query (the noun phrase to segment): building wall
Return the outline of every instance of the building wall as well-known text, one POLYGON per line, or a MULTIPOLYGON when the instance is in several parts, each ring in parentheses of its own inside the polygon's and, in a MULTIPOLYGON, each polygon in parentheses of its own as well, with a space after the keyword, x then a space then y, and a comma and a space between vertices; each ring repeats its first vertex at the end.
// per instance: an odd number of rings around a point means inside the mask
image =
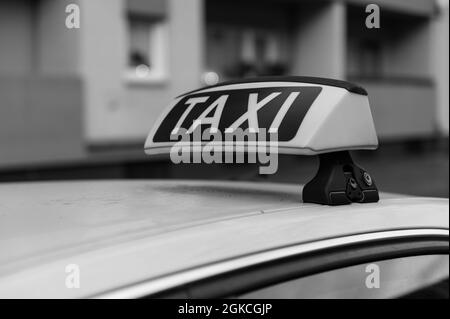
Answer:
POLYGON ((83 11, 83 25, 81 29, 82 73, 86 88, 86 98, 84 107, 85 117, 85 130, 86 142, 90 144, 118 144, 132 142, 141 143, 159 114, 172 98, 186 90, 198 87, 203 67, 203 21, 201 0, 182 1, 172 0, 168 1, 169 55, 169 74, 167 80, 138 83, 129 82, 125 77, 127 58, 127 2, 123 0, 81 0, 83 11))
POLYGON ((434 75, 432 68, 432 31, 431 26, 432 16, 427 12, 419 14, 409 14, 381 5, 380 28, 367 29, 365 25, 365 7, 360 5, 348 5, 347 32, 348 37, 347 48, 347 74, 349 79, 365 86, 368 91, 377 130, 381 142, 393 140, 429 138, 435 136, 438 130, 435 116, 436 94, 434 75))
POLYGON ((437 1, 442 12, 436 16, 432 24, 432 29, 433 33, 432 38, 432 70, 435 75, 435 79, 437 94, 437 98, 436 119, 441 135, 448 137, 449 133, 449 4, 448 0, 437 1))
MULTIPOLYGON (((80 30, 81 44, 81 72, 86 90, 83 106, 84 117, 83 118, 85 138, 87 143, 95 139, 99 140, 108 136, 113 129, 110 116, 116 108, 121 107, 120 100, 124 93, 122 81, 125 59, 125 54, 124 3, 120 0, 90 0, 81 0, 80 4, 83 18, 80 30)), ((120 131, 120 126, 115 129, 120 131)))
MULTIPOLYGON (((80 33, 78 29, 69 29, 65 27, 66 14, 65 11, 66 6, 70 4, 79 4, 79 0, 40 0, 36 10, 36 29, 35 38, 36 47, 34 51, 36 66, 36 72, 43 76, 79 76, 81 73, 81 62, 80 33)), ((82 18, 84 12, 81 15, 82 18)))
POLYGON ((1 99, 0 106, 0 168, 34 164, 54 164, 60 162, 80 160, 84 155, 81 114, 79 110, 81 104, 82 90, 81 82, 78 78, 60 77, 24 77, 6 78, 0 76, 0 95, 1 99))
POLYGON ((83 155, 82 125, 81 110, 83 93, 81 79, 76 75, 78 55, 76 41, 72 44, 73 36, 65 34, 64 20, 65 18, 63 2, 43 0, 41 1, 21 0, 17 1, 0 1, 0 167, 42 163, 50 163, 80 159, 83 155))
POLYGON ((32 68, 33 60, 32 54, 33 32, 33 7, 30 1, 26 0, 19 0, 15 1, 0 1, 0 42, 1 46, 0 51, 0 75, 7 76, 17 76, 29 74, 32 68))
POLYGON ((402 26, 405 30, 401 30, 400 35, 389 37, 384 54, 384 63, 383 67, 386 73, 394 77, 432 78, 431 59, 431 34, 430 29, 431 23, 429 19, 426 20, 402 26))
MULTIPOLYGON (((17 0, 0 2, 0 149, 9 151, 0 152, 0 165, 6 165, 86 159, 94 155, 90 146, 127 145, 142 145, 148 132, 162 110, 173 97, 202 85, 201 77, 212 50, 206 49, 205 38, 208 26, 205 0, 150 0, 17 0), (128 12, 141 14, 166 14, 168 29, 168 78, 155 81, 137 82, 129 81, 125 76, 128 40, 128 12), (66 15, 65 8, 68 3, 78 4, 81 9, 81 28, 70 30, 64 27, 66 15)), ((437 1, 443 4, 443 13, 435 15, 433 1, 413 0, 407 5, 401 1, 381 1, 382 16, 388 10, 408 21, 403 28, 397 27, 387 33, 398 35, 383 36, 388 43, 383 53, 382 71, 390 77, 421 78, 426 81, 411 83, 395 83, 383 80, 354 79, 368 88, 376 122, 382 141, 391 138, 431 137, 437 132, 448 137, 449 126, 448 121, 448 1, 437 1)), ((358 70, 358 65, 352 65, 357 47, 348 32, 350 19, 348 3, 359 8, 358 14, 365 18, 364 0, 310 2, 304 1, 284 1, 289 10, 268 10, 275 21, 282 22, 281 29, 286 28, 283 18, 288 11, 291 45, 289 74, 320 76, 345 79, 351 70, 358 70)), ((271 28, 267 15, 246 17, 253 7, 250 2, 243 6, 244 10, 234 13, 235 4, 223 1, 227 11, 219 9, 215 14, 220 23, 253 23, 271 28)), ((274 8, 282 7, 276 1, 269 1, 264 4, 274 8)))
POLYGON ((341 2, 331 2, 317 8, 311 12, 300 11, 295 32, 295 40, 296 44, 294 62, 292 73, 305 76, 316 76, 336 78, 341 79, 345 78, 346 64, 345 52, 346 48, 345 19, 345 5, 341 2))
POLYGON ((372 113, 377 133, 381 143, 389 141, 397 141, 415 139, 423 139, 433 137, 436 133, 436 127, 435 118, 433 114, 433 108, 436 103, 436 91, 432 83, 418 83, 379 81, 372 81, 362 79, 358 83, 364 87, 369 93, 369 99, 372 113))

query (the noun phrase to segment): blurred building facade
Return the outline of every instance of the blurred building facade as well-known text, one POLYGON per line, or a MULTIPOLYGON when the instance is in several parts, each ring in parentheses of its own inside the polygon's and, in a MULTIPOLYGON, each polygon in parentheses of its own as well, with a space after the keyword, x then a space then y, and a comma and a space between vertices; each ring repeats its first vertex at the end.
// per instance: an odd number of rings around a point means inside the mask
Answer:
POLYGON ((121 157, 111 149, 134 149, 136 156, 141 156, 143 143, 147 133, 161 111, 174 96, 214 81, 262 75, 300 75, 329 77, 357 82, 368 90, 375 122, 381 141, 435 138, 439 136, 448 137, 448 1, 416 0, 380 0, 381 18, 379 29, 366 29, 366 0, 329 1, 275 0, 13 0, 0 2, 0 168, 34 164, 50 164, 121 157), (66 28, 66 6, 73 3, 80 7, 80 29, 66 28))

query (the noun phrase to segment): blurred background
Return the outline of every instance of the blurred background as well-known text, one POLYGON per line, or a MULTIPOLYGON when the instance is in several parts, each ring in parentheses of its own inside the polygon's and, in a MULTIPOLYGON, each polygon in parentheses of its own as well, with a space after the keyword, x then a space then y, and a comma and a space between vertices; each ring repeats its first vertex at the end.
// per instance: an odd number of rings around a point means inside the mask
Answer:
POLYGON ((184 92, 219 81, 262 75, 295 75, 328 77, 356 82, 367 89, 381 146, 376 152, 355 152, 355 158, 374 175, 380 190, 410 194, 448 197, 449 189, 448 137, 449 133, 449 0, 377 0, 380 10, 380 28, 366 28, 366 5, 372 1, 358 0, 12 0, 1 0, 0 5, 0 182, 17 181, 125 178, 177 178, 251 180, 303 183, 315 174, 317 163, 315 157, 281 156, 278 173, 270 176, 259 176, 257 165, 172 165, 168 158, 144 156, 143 149, 145 137, 159 114, 172 98, 184 92), (66 28, 66 6, 76 4, 80 9, 80 28, 66 28))

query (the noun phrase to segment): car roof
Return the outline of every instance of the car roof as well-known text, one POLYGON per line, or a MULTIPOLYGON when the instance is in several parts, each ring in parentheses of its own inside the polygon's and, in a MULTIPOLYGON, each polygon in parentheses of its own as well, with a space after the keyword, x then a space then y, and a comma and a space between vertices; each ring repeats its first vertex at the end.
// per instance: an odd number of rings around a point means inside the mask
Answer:
MULTIPOLYGON (((99 292, 113 284, 111 276, 119 283, 124 284, 141 276, 150 277, 232 257, 236 254, 244 254, 280 246, 360 233, 409 228, 448 228, 448 199, 412 198, 398 195, 382 194, 380 203, 362 204, 334 207, 301 203, 301 186, 275 183, 140 180, 130 181, 15 183, 0 185, 0 252, 0 288, 0 295, 11 290, 15 284, 25 284, 24 273, 31 275, 30 280, 41 278, 44 282, 48 282, 49 271, 57 272, 56 263, 63 264, 71 262, 90 264, 97 280, 89 290, 99 292), (145 275, 131 269, 139 267, 139 261, 133 259, 140 248, 152 262, 145 264, 145 275), (102 282, 96 267, 108 261, 110 271, 116 270, 121 276, 105 275, 102 282), (14 278, 19 272, 22 279, 17 282, 14 278), (129 275, 123 272, 124 267, 130 269, 129 275), (40 275, 36 276, 37 268, 40 275)), ((81 290, 70 291, 64 293, 89 293, 81 290)))
POLYGON ((0 189, 2 200, 0 204, 0 247, 17 247, 5 254, 0 254, 0 264, 35 254, 43 254, 47 251, 58 250, 62 247, 74 247, 88 243, 101 246, 102 241, 138 233, 144 230, 148 237, 177 229, 230 218, 236 218, 273 209, 284 209, 298 206, 301 199, 300 188, 293 189, 292 186, 249 183, 222 182, 178 181, 98 181, 96 182, 58 182, 1 184, 0 189))

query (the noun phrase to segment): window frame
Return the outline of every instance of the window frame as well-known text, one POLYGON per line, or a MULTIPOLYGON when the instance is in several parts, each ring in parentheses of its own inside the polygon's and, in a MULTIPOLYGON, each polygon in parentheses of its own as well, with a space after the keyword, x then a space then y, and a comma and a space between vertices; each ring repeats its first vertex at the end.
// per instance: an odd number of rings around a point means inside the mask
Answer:
POLYGON ((127 24, 127 31, 128 37, 125 68, 124 73, 124 78, 127 83, 134 84, 150 84, 154 83, 159 84, 167 82, 169 78, 169 60, 170 56, 169 51, 169 28, 167 19, 161 18, 144 17, 135 15, 128 15, 126 20, 127 24), (132 19, 148 23, 149 31, 149 63, 155 65, 155 67, 150 67, 148 75, 143 77, 136 75, 136 68, 129 65, 129 56, 131 45, 130 41, 131 23, 132 19))
POLYGON ((224 298, 231 297, 291 280, 341 268, 378 261, 413 256, 449 254, 449 230, 436 228, 431 229, 423 228, 411 229, 393 230, 351 235, 321 240, 278 248, 239 257, 191 269, 133 284, 101 295, 102 298, 224 298))

